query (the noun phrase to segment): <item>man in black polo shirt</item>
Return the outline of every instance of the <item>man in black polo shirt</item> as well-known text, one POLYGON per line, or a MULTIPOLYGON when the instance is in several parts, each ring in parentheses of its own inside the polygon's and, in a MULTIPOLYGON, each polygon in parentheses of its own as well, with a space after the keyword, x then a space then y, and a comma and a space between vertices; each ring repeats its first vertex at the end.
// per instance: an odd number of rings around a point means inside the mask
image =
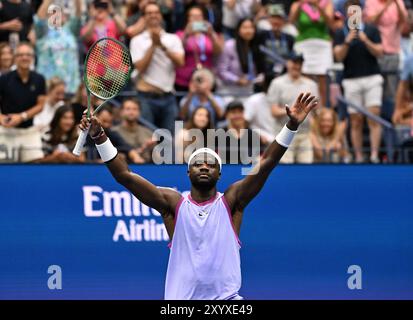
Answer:
MULTIPOLYGON (((350 30, 346 23, 343 29, 337 30, 334 40, 334 54, 337 61, 342 61, 344 65, 343 87, 346 100, 367 109, 373 114, 380 115, 380 109, 382 104, 383 86, 383 79, 380 74, 380 70, 377 58, 383 54, 380 34, 378 30, 375 26, 367 24, 362 24, 359 30, 354 29, 350 30)), ((355 154, 355 161, 359 163, 364 162, 364 158, 362 150, 362 136, 364 116, 353 108, 349 108, 351 127, 351 139, 355 154)), ((370 133, 370 160, 373 164, 379 162, 378 156, 381 139, 381 125, 369 119, 367 120, 370 133)), ((351 5, 356 5, 361 6, 359 0, 347 0, 345 7, 347 13, 347 8, 351 5)))
POLYGON ((40 132, 33 126, 33 117, 42 110, 45 99, 46 90, 44 77, 36 72, 29 70, 34 60, 34 51, 31 45, 27 43, 21 43, 17 48, 15 54, 15 61, 17 69, 0 77, 0 160, 24 162, 32 161, 43 157, 41 138, 40 132))

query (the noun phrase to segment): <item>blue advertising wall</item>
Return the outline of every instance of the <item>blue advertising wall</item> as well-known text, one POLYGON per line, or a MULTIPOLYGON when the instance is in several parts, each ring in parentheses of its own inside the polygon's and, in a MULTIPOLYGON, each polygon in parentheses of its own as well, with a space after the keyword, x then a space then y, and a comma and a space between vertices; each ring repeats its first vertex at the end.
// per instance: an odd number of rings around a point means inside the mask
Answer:
MULTIPOLYGON (((241 232, 242 247, 241 251, 243 282, 240 294, 249 299, 413 299, 413 166, 361 166, 279 166, 272 174, 263 190, 246 209, 241 232), (356 265, 361 268, 362 289, 348 289, 348 266, 356 265)), ((61 166, 57 165, 1 165, 0 170, 0 299, 162 299, 169 250, 159 214, 142 205, 113 180, 104 165, 61 166), (62 269, 62 290, 50 290, 48 286, 48 268, 56 264, 62 269)), ((190 190, 185 166, 148 166, 131 167, 156 185, 175 187, 181 191, 190 190)), ((239 166, 224 166, 223 176, 219 184, 220 192, 241 176, 239 166)))

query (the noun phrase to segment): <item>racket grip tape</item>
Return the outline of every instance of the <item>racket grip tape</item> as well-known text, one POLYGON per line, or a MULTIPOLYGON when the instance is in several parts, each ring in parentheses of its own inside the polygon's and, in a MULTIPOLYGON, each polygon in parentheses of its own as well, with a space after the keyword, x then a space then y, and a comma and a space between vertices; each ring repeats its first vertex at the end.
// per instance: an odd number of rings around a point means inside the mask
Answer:
POLYGON ((89 129, 87 129, 82 131, 81 131, 76 143, 76 144, 73 150, 73 154, 77 156, 79 156, 80 155, 85 144, 89 129))

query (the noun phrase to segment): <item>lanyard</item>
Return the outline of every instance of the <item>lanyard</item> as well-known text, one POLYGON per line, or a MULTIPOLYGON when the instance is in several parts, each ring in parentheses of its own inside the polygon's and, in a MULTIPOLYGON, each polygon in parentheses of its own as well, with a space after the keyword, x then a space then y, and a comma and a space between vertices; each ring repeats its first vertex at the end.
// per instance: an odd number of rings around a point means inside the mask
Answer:
POLYGON ((255 77, 254 63, 253 59, 253 55, 250 49, 248 52, 247 58, 248 56, 248 80, 252 81, 255 77))
POLYGON ((204 62, 207 60, 206 51, 206 38, 204 34, 201 34, 196 40, 197 45, 200 51, 200 53, 199 58, 200 62, 204 62))
MULTIPOLYGON (((278 52, 276 45, 276 40, 273 32, 271 30, 270 33, 271 42, 274 52, 278 52)), ((280 47, 286 49, 288 49, 287 47, 287 43, 285 34, 281 33, 281 37, 280 42, 281 42, 280 47)), ((285 50, 287 51, 289 50, 285 50)))
POLYGON ((98 39, 101 39, 108 36, 107 32, 107 28, 105 24, 102 28, 98 27, 94 30, 96 30, 96 33, 98 37, 98 39))

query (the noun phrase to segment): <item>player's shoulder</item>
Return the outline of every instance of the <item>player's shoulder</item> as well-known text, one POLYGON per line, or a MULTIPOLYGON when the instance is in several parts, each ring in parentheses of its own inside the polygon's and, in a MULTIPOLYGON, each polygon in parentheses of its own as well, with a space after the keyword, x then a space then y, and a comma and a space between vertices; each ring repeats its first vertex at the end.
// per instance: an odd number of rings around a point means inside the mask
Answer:
POLYGON ((171 199, 169 200, 180 200, 181 197, 182 199, 182 194, 176 188, 160 186, 157 186, 157 188, 161 191, 163 195, 169 198, 171 199))
POLYGON ((169 187, 157 187, 161 192, 168 205, 170 213, 175 213, 178 204, 181 203, 184 197, 183 196, 177 189, 169 187))

